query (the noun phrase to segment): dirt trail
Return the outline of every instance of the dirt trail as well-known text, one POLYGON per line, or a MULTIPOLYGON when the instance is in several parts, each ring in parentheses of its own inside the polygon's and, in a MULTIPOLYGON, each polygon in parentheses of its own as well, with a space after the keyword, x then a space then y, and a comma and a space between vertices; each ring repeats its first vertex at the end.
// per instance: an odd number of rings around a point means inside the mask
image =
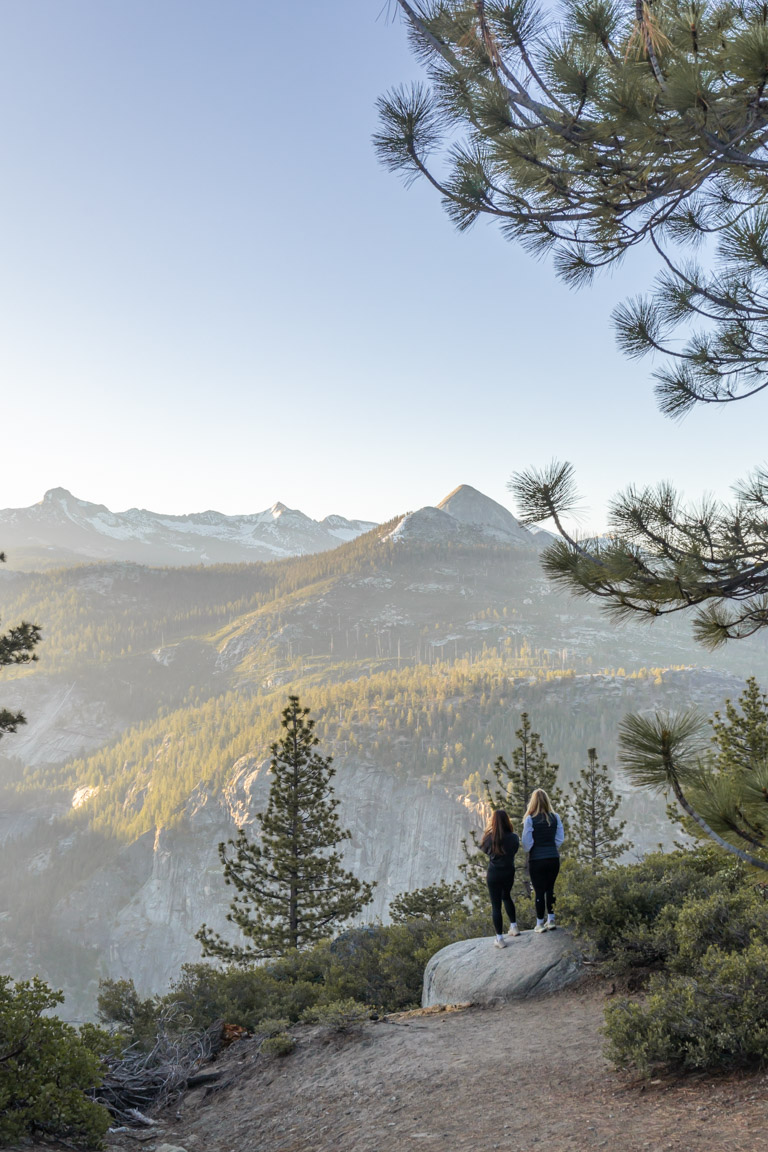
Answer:
MULTIPOLYGON (((490 1008, 396 1018, 366 1024, 358 1036, 328 1038, 315 1029, 299 1030, 298 1048, 288 1058, 268 1060, 254 1055, 247 1040, 221 1058, 221 1066, 235 1075, 230 1087, 206 1094, 196 1090, 163 1119, 163 1135, 142 1133, 147 1152, 165 1142, 196 1152, 388 1152, 436 1148, 449 1152, 540 1147, 559 1152, 605 1148, 625 1152, 652 1150, 755 1152, 768 1148, 768 1075, 656 1081, 648 1085, 615 1073, 603 1059, 599 1032, 608 985, 595 979, 590 984, 544 999, 490 1008)), ((138 1148, 135 1137, 115 1136, 109 1144, 112 1149, 138 1148)))

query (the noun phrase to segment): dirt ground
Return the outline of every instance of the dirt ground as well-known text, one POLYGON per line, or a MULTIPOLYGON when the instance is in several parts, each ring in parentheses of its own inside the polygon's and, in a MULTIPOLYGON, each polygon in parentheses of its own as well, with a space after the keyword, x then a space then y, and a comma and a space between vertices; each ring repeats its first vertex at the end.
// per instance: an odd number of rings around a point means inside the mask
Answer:
POLYGON ((586 984, 551 997, 492 1008, 405 1015, 365 1024, 357 1035, 339 1036, 308 1028, 299 1029, 296 1051, 281 1059, 257 1056, 254 1041, 241 1041, 218 1059, 226 1086, 194 1090, 162 1118, 160 1128, 109 1137, 113 1152, 143 1147, 149 1152, 165 1143, 194 1152, 391 1152, 435 1148, 449 1152, 540 1147, 556 1152, 605 1148, 626 1152, 673 1149, 688 1152, 757 1152, 768 1147, 768 1075, 663 1079, 645 1083, 614 1072, 603 1059, 599 1030, 610 983, 594 978, 586 984))

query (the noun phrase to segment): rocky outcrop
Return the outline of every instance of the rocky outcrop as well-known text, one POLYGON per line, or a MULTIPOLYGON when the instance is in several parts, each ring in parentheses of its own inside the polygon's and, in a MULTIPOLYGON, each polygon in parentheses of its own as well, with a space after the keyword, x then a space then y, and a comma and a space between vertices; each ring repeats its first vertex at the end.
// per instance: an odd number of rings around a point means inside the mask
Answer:
POLYGON ((460 1003, 489 1004, 543 995, 560 990, 581 976, 581 957, 579 947, 570 934, 562 929, 540 934, 525 932, 515 938, 508 937, 506 948, 500 949, 494 946, 494 937, 464 940, 445 947, 431 958, 425 970, 422 999, 422 1007, 460 1003))

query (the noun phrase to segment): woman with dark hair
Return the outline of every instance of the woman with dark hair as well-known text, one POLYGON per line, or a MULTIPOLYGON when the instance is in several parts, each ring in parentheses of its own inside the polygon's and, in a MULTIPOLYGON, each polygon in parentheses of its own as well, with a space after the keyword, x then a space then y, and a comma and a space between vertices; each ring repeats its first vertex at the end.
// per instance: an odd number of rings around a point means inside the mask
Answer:
POLYGON ((524 816, 522 841, 523 847, 527 852, 530 877, 534 891, 537 921, 534 932, 539 933, 556 928, 554 909, 555 900, 554 886, 560 867, 559 848, 564 839, 564 830, 560 816, 553 812, 548 794, 542 789, 534 789, 524 816))
POLYGON ((515 877, 515 855, 519 848, 519 838, 514 832, 509 817, 504 810, 496 810, 491 815, 487 823, 480 844, 480 849, 489 856, 487 875, 487 882, 491 903, 493 923, 496 936, 494 943, 497 948, 505 947, 505 938, 503 933, 502 902, 510 919, 509 935, 513 937, 520 934, 517 924, 515 906, 511 896, 511 891, 515 877))

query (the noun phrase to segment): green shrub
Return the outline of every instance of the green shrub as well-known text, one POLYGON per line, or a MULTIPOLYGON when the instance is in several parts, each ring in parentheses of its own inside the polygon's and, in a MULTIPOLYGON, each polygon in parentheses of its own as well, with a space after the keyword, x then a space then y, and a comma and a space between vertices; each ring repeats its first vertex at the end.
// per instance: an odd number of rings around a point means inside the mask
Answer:
POLYGON ((109 1045, 109 1037, 92 1027, 82 1036, 72 1027, 54 1016, 43 1015, 64 1001, 63 994, 52 990, 38 978, 14 984, 9 976, 0 977, 0 1143, 11 1143, 31 1134, 44 1134, 86 1148, 101 1147, 110 1122, 110 1113, 85 1095, 100 1082, 101 1065, 99 1044, 109 1045))
POLYGON ((645 860, 594 875, 572 864, 565 865, 559 907, 563 920, 583 938, 591 941, 597 954, 615 971, 655 968, 642 1003, 624 998, 606 1009, 607 1054, 618 1066, 635 1068, 647 1075, 660 1068, 683 1071, 746 1067, 762 1064, 768 1056, 768 900, 742 865, 723 864, 722 856, 707 847, 648 856, 645 860))
POLYGON ((260 1052, 267 1056, 280 1058, 288 1055, 295 1049, 295 1041, 289 1033, 285 1032, 280 1032, 272 1036, 267 1038, 261 1043, 260 1052))
POLYGON ((401 893, 390 902, 389 911, 394 924, 404 924, 414 920, 445 921, 466 912, 464 901, 466 889, 461 882, 452 883, 442 882, 409 892, 401 893))
POLYGON ((623 1000, 609 1006, 606 1011, 607 1055, 621 1067, 633 1066, 647 1075, 662 1067, 683 1071, 731 1069, 765 1064, 768 1059, 768 944, 753 941, 743 952, 727 952, 714 945, 705 953, 694 975, 676 975, 668 979, 660 975, 653 977, 647 998, 643 1004, 623 1000))
POLYGON ((352 999, 347 999, 322 1004, 310 1009, 306 1010, 302 1017, 302 1022, 320 1025, 331 1031, 340 1033, 352 1031, 358 1028, 372 1016, 370 1007, 352 999))
POLYGON ((676 955, 672 957, 671 967, 687 974, 714 946, 726 953, 743 951, 754 941, 768 944, 768 904, 759 889, 748 887, 736 891, 720 890, 703 897, 688 899, 681 909, 675 923, 676 955))
POLYGON ((385 1012, 407 1009, 420 1004, 424 968, 433 953, 458 939, 489 934, 489 912, 471 914, 459 906, 451 916, 415 917, 402 924, 365 926, 348 930, 336 938, 257 966, 220 969, 206 963, 186 965, 166 996, 142 1001, 130 980, 102 982, 98 1005, 102 1020, 119 1028, 123 1039, 145 1045, 175 1013, 187 1029, 203 1031, 218 1020, 244 1027, 255 1033, 262 1031, 266 1023, 277 1019, 287 1025, 306 1017, 306 1012, 346 1000, 385 1012))
POLYGON ((151 1047, 157 1032, 159 1007, 158 997, 141 1000, 132 980, 100 980, 97 1001, 99 1020, 117 1030, 127 1043, 135 1043, 145 1047, 151 1047))
POLYGON ((451 942, 487 933, 487 917, 462 914, 442 923, 420 919, 401 924, 355 929, 345 933, 330 944, 329 961, 325 974, 323 994, 319 1002, 354 999, 386 1012, 403 1010, 420 1004, 424 969, 431 956, 451 942))
POLYGON ((669 853, 653 853, 639 863, 620 866, 596 873, 571 861, 564 862, 558 886, 558 913, 561 919, 576 935, 592 944, 597 954, 615 971, 664 966, 678 953, 679 943, 675 927, 682 908, 692 900, 705 899, 719 891, 728 897, 745 885, 745 873, 739 866, 722 869, 722 855, 706 848, 669 853))
POLYGON ((267 1019, 261 1022, 258 1027, 258 1033, 266 1038, 271 1038, 282 1033, 286 1032, 289 1026, 289 1021, 279 1018, 267 1019))

